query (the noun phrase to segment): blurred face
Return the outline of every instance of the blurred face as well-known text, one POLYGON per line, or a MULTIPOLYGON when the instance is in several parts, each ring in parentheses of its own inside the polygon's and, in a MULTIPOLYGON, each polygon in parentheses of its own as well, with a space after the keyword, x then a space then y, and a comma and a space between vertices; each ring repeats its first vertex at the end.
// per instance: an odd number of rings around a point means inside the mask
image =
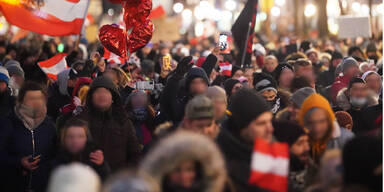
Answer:
POLYGON ((240 83, 236 83, 238 84, 235 84, 233 88, 232 87, 231 95, 232 95, 242 88, 244 86, 240 83))
POLYGON ((225 101, 221 100, 213 100, 213 102, 215 113, 215 120, 220 120, 225 115, 227 107, 227 103, 225 101))
POLYGON ((316 53, 310 53, 309 55, 308 53, 308 58, 312 63, 316 63, 318 61, 318 57, 316 53))
POLYGON ((297 77, 304 76, 306 77, 311 76, 309 75, 313 73, 312 69, 312 65, 308 65, 306 66, 301 66, 297 67, 296 72, 295 70, 295 74, 297 77))
POLYGON ((104 111, 108 110, 111 106, 113 102, 112 96, 111 92, 108 89, 101 87, 95 90, 92 96, 92 102, 94 106, 100 110, 104 111))
POLYGON ((194 95, 202 94, 206 91, 207 87, 207 85, 205 81, 201 78, 196 78, 192 80, 190 84, 190 93, 192 93, 194 95))
POLYGON ((0 82, 0 93, 2 93, 6 91, 7 89, 7 84, 5 82, 1 81, 0 82))
POLYGON ((341 57, 340 59, 335 59, 332 61, 332 65, 335 67, 339 66, 337 65, 342 61, 341 57))
POLYGON ((253 73, 254 71, 250 69, 249 69, 245 71, 244 76, 245 77, 246 77, 250 86, 254 85, 253 84, 253 73))
POLYGON ((184 128, 189 131, 200 134, 205 135, 213 139, 215 138, 217 134, 215 133, 218 131, 213 118, 205 118, 201 119, 184 119, 184 128))
POLYGON ((171 172, 168 178, 169 178, 171 184, 173 185, 180 186, 186 188, 190 188, 193 184, 195 180, 196 176, 195 163, 192 161, 188 161, 181 163, 176 169, 171 172))
POLYGON ((273 59, 266 59, 265 63, 264 63, 266 71, 270 72, 270 73, 276 68, 278 64, 277 60, 273 59))
POLYGON ((352 67, 350 67, 344 71, 344 74, 347 76, 352 77, 356 77, 360 76, 360 71, 358 67, 356 66, 352 67))
POLYGON ((118 85, 119 81, 118 83, 118 79, 117 76, 114 71, 110 70, 108 70, 102 75, 104 75, 112 80, 115 84, 116 85, 118 85))
POLYGON ((271 90, 267 90, 263 92, 262 91, 261 96, 267 101, 272 101, 276 98, 277 94, 275 91, 271 90))
POLYGON ((350 97, 359 98, 366 98, 368 95, 368 90, 366 84, 362 83, 354 83, 350 89, 349 92, 350 97))
POLYGON ((241 70, 237 70, 233 76, 232 79, 239 79, 242 75, 243 77, 243 71, 241 70))
POLYGON ((379 93, 381 89, 382 85, 381 78, 380 76, 374 73, 372 73, 372 74, 366 77, 365 79, 367 87, 371 90, 375 92, 373 93, 379 93))
POLYGON ((87 140, 86 132, 84 127, 79 127, 75 126, 67 128, 64 138, 64 148, 72 154, 77 154, 82 151, 85 147, 87 140))
POLYGON ((290 148, 290 152, 295 155, 299 158, 301 162, 306 163, 308 162, 309 158, 309 153, 310 149, 309 142, 309 137, 306 135, 301 135, 297 140, 290 148))
POLYGON ((27 91, 24 97, 23 104, 29 107, 34 108, 39 108, 46 105, 46 99, 44 94, 39 90, 30 90, 32 91, 27 91))
POLYGON ((147 98, 145 94, 140 94, 138 95, 134 95, 136 96, 132 97, 132 102, 131 104, 133 108, 145 107, 147 104, 147 98))
POLYGON ((256 138, 259 138, 264 139, 269 142, 273 141, 272 140, 273 128, 272 124, 272 120, 273 116, 271 112, 264 112, 264 113, 260 115, 257 119, 253 120, 246 128, 242 130, 240 134, 243 139, 247 142, 251 144, 253 143, 256 138))
POLYGON ((15 82, 20 88, 22 86, 24 82, 24 78, 22 76, 18 75, 13 75, 12 77, 15 81, 15 82))
POLYGON ((293 104, 292 104, 290 105, 289 105, 287 109, 288 109, 290 115, 289 120, 294 122, 298 122, 298 117, 299 119, 298 113, 299 115, 300 108, 299 108, 293 104))
POLYGON ((294 77, 294 72, 292 70, 288 69, 284 69, 281 74, 279 80, 279 85, 282 87, 290 87, 291 85, 291 83, 294 77))
POLYGON ((310 134, 311 137, 315 140, 319 140, 325 138, 330 128, 328 117, 328 115, 326 111, 322 109, 315 109, 312 113, 308 118, 305 124, 306 124, 306 128, 309 130, 310 134))

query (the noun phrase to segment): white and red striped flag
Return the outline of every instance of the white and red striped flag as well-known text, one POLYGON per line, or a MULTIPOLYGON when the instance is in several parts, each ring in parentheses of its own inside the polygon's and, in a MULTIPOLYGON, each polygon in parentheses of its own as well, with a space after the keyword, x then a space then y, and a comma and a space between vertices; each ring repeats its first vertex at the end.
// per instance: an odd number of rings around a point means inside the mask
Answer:
POLYGON ((278 143, 276 142, 271 144, 266 141, 262 139, 256 139, 254 145, 254 149, 252 157, 251 168, 251 175, 249 179, 249 183, 265 189, 280 192, 284 192, 288 190, 288 184, 289 162, 289 146, 285 143, 278 143))
POLYGON ((27 30, 37 33, 53 36, 63 36, 81 33, 82 27, 87 11, 89 3, 89 0, 43 0, 45 1, 37 0, 0 0, 0 10, 6 18, 8 22, 21 28, 27 30))
POLYGON ((123 64, 125 64, 125 60, 121 57, 111 52, 105 48, 104 49, 104 53, 103 57, 107 60, 108 63, 123 64))
POLYGON ((232 65, 228 62, 221 62, 220 64, 219 62, 220 71, 221 75, 230 77, 231 75, 232 69, 232 65))
POLYGON ((39 62, 38 61, 38 65, 47 76, 52 79, 56 81, 57 79, 57 75, 64 70, 68 68, 65 57, 66 59, 67 54, 63 53, 60 53, 56 55, 47 60, 39 62))

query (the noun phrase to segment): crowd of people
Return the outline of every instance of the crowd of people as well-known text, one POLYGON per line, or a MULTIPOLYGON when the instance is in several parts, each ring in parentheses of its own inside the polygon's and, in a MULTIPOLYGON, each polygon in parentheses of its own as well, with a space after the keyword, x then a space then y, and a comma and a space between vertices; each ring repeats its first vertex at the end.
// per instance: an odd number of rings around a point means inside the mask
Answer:
POLYGON ((330 40, 301 40, 291 36, 291 41, 268 41, 257 35, 253 39, 252 63, 246 65, 235 62, 236 50, 233 46, 229 54, 222 53, 214 38, 185 39, 175 42, 150 43, 132 55, 123 63, 117 63, 105 57, 106 50, 98 43, 82 42, 77 48, 64 38, 67 68, 57 74, 57 81, 50 78, 38 67, 37 62, 46 60, 57 54, 57 39, 45 40, 39 35, 35 35, 12 44, 7 36, 0 39, 0 138, 0 191, 66 192, 70 191, 107 192, 130 191, 218 192, 229 191, 234 192, 269 191, 261 186, 253 185, 249 180, 253 164, 263 162, 252 162, 253 146, 255 139, 261 139, 269 143, 281 142, 289 145, 288 191, 382 191, 382 39, 330 40))

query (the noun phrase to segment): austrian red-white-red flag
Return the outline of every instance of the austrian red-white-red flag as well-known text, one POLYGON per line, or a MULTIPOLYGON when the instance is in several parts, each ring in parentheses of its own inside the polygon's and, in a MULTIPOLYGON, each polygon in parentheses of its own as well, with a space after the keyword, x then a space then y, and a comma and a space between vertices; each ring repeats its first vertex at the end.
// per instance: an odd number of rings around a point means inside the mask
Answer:
POLYGON ((254 145, 254 149, 252 157, 251 166, 251 174, 249 179, 249 183, 257 186, 261 188, 273 191, 284 192, 288 190, 288 184, 289 162, 289 146, 285 143, 273 143, 271 144, 266 141, 262 139, 256 139, 254 145))
POLYGON ((105 48, 104 49, 104 53, 103 57, 107 60, 108 63, 123 64, 125 63, 125 60, 121 57, 109 51, 105 48))
POLYGON ((220 63, 219 64, 221 76, 222 75, 230 77, 231 76, 232 68, 232 64, 228 62, 222 62, 220 63))
POLYGON ((89 3, 89 0, 0 0, 0 10, 3 14, 8 22, 23 29, 42 34, 53 36, 63 36, 81 33, 82 27, 87 11, 89 3))
POLYGON ((65 57, 66 59, 67 54, 63 53, 60 53, 56 55, 47 60, 39 62, 38 61, 38 65, 47 76, 52 79, 56 81, 57 79, 57 75, 64 70, 68 68, 65 57))

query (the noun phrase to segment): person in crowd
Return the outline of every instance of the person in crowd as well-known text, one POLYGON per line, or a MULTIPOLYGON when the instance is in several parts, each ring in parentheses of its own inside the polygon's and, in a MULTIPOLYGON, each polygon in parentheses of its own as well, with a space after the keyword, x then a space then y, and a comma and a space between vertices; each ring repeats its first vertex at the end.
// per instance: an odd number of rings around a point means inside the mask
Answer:
POLYGON ((253 68, 246 68, 244 71, 244 77, 247 79, 248 83, 248 88, 253 88, 253 73, 255 73, 255 69, 253 68))
POLYGON ((89 122, 89 129, 95 143, 103 152, 106 160, 110 165, 112 172, 114 172, 123 167, 136 165, 140 156, 140 146, 135 134, 135 130, 124 108, 117 88, 110 78, 101 76, 97 78, 91 83, 89 92, 88 92, 87 97, 86 108, 78 117, 88 122, 89 122))
POLYGON ((308 58, 309 61, 311 61, 314 71, 315 74, 317 75, 321 73, 324 69, 323 63, 321 62, 319 57, 319 53, 316 49, 312 48, 308 50, 305 53, 308 58))
POLYGON ((337 51, 333 51, 332 56, 328 70, 321 72, 319 76, 318 75, 317 83, 322 86, 325 87, 330 86, 334 81, 337 76, 335 73, 337 67, 341 62, 343 58, 342 54, 341 53, 337 51))
POLYGON ((292 81, 294 77, 294 71, 292 66, 286 63, 281 63, 283 64, 279 64, 275 69, 272 74, 278 84, 278 88, 282 90, 290 92, 291 88, 292 81))
POLYGON ((347 141, 354 137, 354 134, 346 129, 338 125, 335 119, 335 116, 328 101, 322 96, 318 94, 312 94, 303 101, 299 114, 299 123, 309 131, 311 150, 311 158, 318 164, 320 160, 326 149, 342 149, 347 141))
POLYGON ((336 98, 340 90, 348 86, 349 81, 354 77, 358 77, 360 74, 360 72, 357 61, 351 57, 346 57, 348 58, 344 58, 339 65, 343 74, 343 76, 341 76, 337 77, 331 87, 331 95, 332 103, 336 104, 336 98))
POLYGON ((312 64, 310 60, 304 58, 300 58, 294 62, 293 67, 295 71, 295 76, 298 77, 305 77, 310 81, 311 87, 315 88, 315 81, 313 69, 312 64))
POLYGON ((359 135, 363 133, 366 128, 361 125, 363 125, 362 118, 364 109, 370 106, 378 105, 378 100, 371 94, 369 92, 366 83, 363 79, 359 78, 352 78, 349 83, 348 87, 341 90, 340 91, 337 97, 337 106, 341 108, 344 111, 348 112, 352 116, 353 122, 353 127, 352 129, 355 134, 359 135))
POLYGON ((227 79, 224 83, 224 87, 227 97, 228 101, 230 101, 231 96, 243 87, 243 86, 239 80, 235 79, 227 79))
POLYGON ((111 177, 104 183, 102 191, 105 192, 119 192, 123 191, 134 192, 160 192, 160 186, 155 182, 153 178, 142 172, 135 170, 130 170, 126 171, 122 171, 115 175, 111 177))
POLYGON ((15 105, 15 98, 16 97, 12 96, 12 92, 10 88, 8 86, 10 78, 9 74, 6 68, 0 66, 0 115, 1 117, 5 117, 12 113, 14 105, 15 105))
POLYGON ((376 98, 378 98, 382 91, 382 81, 381 77, 377 72, 373 71, 366 71, 362 76, 362 78, 366 83, 369 90, 374 93, 376 98))
POLYGON ((102 180, 105 180, 108 175, 110 171, 108 166, 104 159, 103 152, 96 147, 92 140, 89 130, 88 123, 84 121, 77 118, 72 118, 67 121, 60 133, 60 138, 61 148, 52 162, 52 170, 62 165, 69 164, 73 162, 79 162, 89 166, 97 173, 102 180))
POLYGON ((374 42, 370 42, 367 46, 366 48, 366 52, 365 52, 367 57, 369 58, 367 59, 371 59, 374 60, 374 63, 378 63, 377 62, 381 56, 380 50, 379 52, 374 42))
POLYGON ((340 126, 345 128, 350 131, 352 131, 353 125, 353 121, 352 117, 348 112, 342 111, 338 111, 336 112, 335 113, 335 117, 337 121, 340 126))
POLYGON ((212 87, 208 87, 208 88, 205 95, 213 102, 214 108, 214 115, 215 121, 217 125, 220 125, 228 118, 229 112, 227 109, 227 104, 228 106, 226 93, 224 89, 218 86, 210 86, 212 87))
POLYGON ((260 191, 260 188, 249 184, 248 182, 251 170, 251 158, 253 151, 253 143, 256 138, 264 139, 269 142, 272 142, 273 134, 273 129, 272 122, 273 114, 271 113, 268 105, 264 99, 256 94, 253 90, 249 90, 244 88, 234 94, 229 109, 231 112, 228 121, 223 124, 217 139, 217 142, 225 158, 229 177, 233 183, 236 191, 260 191))
POLYGON ((126 104, 128 97, 133 90, 129 85, 130 80, 126 73, 119 67, 115 66, 117 67, 112 67, 107 69, 103 75, 107 76, 107 77, 111 78, 116 85, 119 91, 120 96, 122 101, 123 101, 123 104, 126 104))
POLYGON ((163 91, 162 99, 160 99, 161 113, 165 113, 166 118, 172 121, 174 124, 178 124, 182 119, 184 115, 185 107, 188 101, 196 95, 203 94, 206 90, 209 84, 209 80, 207 75, 203 69, 198 67, 193 67, 192 58, 189 56, 182 59, 175 70, 173 75, 169 77, 166 85, 163 91), (184 81, 180 81, 184 78, 185 73, 186 75, 184 81), (178 82, 183 82, 181 84, 178 82))
POLYGON ((48 110, 47 114, 55 121, 59 117, 60 113, 60 108, 61 108, 72 101, 72 95, 78 76, 78 72, 71 68, 70 68, 61 72, 57 75, 57 79, 58 79, 56 83, 52 85, 51 90, 50 97, 49 95, 47 106, 48 110))
POLYGON ((288 106, 289 101, 290 93, 282 90, 278 91, 277 88, 277 84, 273 77, 267 74, 263 73, 255 73, 254 76, 254 88, 258 94, 262 96, 267 102, 270 106, 272 114, 276 114, 281 110, 288 106))
POLYGON ((298 124, 287 121, 277 121, 273 123, 274 131, 274 135, 276 139, 280 142, 284 142, 288 144, 290 150, 289 173, 289 191, 295 192, 298 191, 302 191, 312 183, 315 177, 317 170, 316 166, 310 157, 310 150, 309 137, 305 130, 298 124))
POLYGON ((232 65, 231 78, 234 79, 238 79, 243 76, 243 69, 237 65, 232 65))
POLYGON ((95 171, 91 169, 86 165, 78 163, 72 163, 68 165, 63 165, 54 170, 50 179, 47 192, 79 192, 83 191, 92 192, 99 192, 101 188, 101 181, 99 177, 95 171))
POLYGON ((14 60, 9 60, 5 63, 4 67, 8 70, 10 78, 9 87, 10 87, 12 91, 12 95, 17 96, 19 91, 19 90, 23 84, 25 79, 25 74, 18 61, 14 60))
POLYGON ((382 178, 383 180, 382 171, 382 165, 383 161, 382 157, 383 153, 383 149, 382 140, 376 137, 366 136, 361 137, 357 137, 352 140, 345 145, 342 156, 343 169, 343 179, 345 187, 350 187, 352 188, 361 187, 367 191, 382 191, 382 178))
POLYGON ((57 138, 55 125, 47 115, 47 109, 46 105, 47 97, 47 93, 43 87, 36 83, 30 82, 26 82, 20 90, 14 112, 8 118, 2 117, 1 121, 2 123, 0 131, 0 153, 2 154, 0 158, 1 164, 1 173, 4 184, 5 191, 19 191, 32 190, 38 192, 43 192, 46 188, 49 175, 49 164, 56 154, 57 148, 57 138))
POLYGON ((353 56, 361 58, 364 58, 364 53, 360 47, 356 46, 353 46, 349 47, 349 48, 347 53, 349 57, 353 57, 353 56))
POLYGON ((309 79, 303 76, 299 76, 301 77, 294 77, 291 84, 291 88, 290 92, 293 93, 302 88, 307 87, 312 87, 311 83, 309 79))
POLYGON ((146 146, 152 139, 153 133, 155 129, 155 123, 154 125, 155 115, 155 111, 151 105, 149 101, 148 95, 143 91, 138 91, 130 94, 127 101, 126 110, 131 119, 133 124, 135 128, 136 135, 140 144, 146 146))
POLYGON ((278 66, 278 62, 277 58, 273 55, 269 55, 264 58, 264 63, 262 71, 265 73, 269 74, 273 74, 272 73, 276 68, 278 66))
POLYGON ((277 113, 275 118, 279 121, 284 120, 298 123, 298 117, 301 106, 305 99, 316 92, 313 88, 309 87, 304 87, 296 91, 291 95, 289 105, 285 108, 277 113))
POLYGON ((155 181, 160 187, 162 191, 173 192, 196 191, 201 191, 220 192, 224 190, 224 187, 227 177, 224 160, 219 150, 212 140, 204 136, 198 134, 182 131, 178 131, 161 140, 143 160, 139 169, 148 175, 152 176, 155 181))

